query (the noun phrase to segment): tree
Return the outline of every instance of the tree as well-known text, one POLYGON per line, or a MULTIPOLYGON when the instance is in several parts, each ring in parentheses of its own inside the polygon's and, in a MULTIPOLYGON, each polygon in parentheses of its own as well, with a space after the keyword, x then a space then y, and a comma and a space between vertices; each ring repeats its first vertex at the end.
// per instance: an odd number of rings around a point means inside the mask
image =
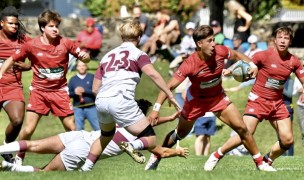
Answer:
POLYGON ((21 1, 19 0, 1 0, 0 3, 0 10, 1 10, 8 6, 15 6, 17 9, 20 8, 21 4, 21 1))

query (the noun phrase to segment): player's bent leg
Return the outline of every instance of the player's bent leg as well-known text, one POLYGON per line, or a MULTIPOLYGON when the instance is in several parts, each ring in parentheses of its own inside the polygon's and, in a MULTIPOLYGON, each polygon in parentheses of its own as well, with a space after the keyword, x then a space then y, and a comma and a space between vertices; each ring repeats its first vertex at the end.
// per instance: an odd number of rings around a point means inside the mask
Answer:
MULTIPOLYGON (((19 140, 30 140, 36 128, 41 117, 41 115, 31 111, 27 111, 26 116, 26 118, 23 127, 20 132, 19 136, 19 140)), ((17 153, 16 158, 16 159, 20 159, 21 158, 23 160, 25 156, 25 153, 23 152, 19 152, 21 153, 17 153)), ((17 162, 20 163, 20 162, 21 161, 17 162)), ((21 162, 22 164, 22 161, 21 162)))
POLYGON ((66 131, 72 131, 76 130, 76 127, 74 119, 74 115, 68 115, 70 116, 63 117, 59 117, 66 131))
POLYGON ((61 159, 60 154, 58 154, 41 170, 46 171, 64 171, 66 170, 64 165, 61 159))
POLYGON ((59 135, 55 135, 44 139, 38 140, 29 141, 25 141, 27 146, 26 149, 27 152, 30 152, 42 154, 57 154, 61 152, 65 147, 60 138, 59 135))
POLYGON ((278 134, 279 138, 279 141, 276 142, 272 148, 269 154, 268 160, 272 161, 279 157, 280 156, 293 145, 294 141, 293 134, 292 125, 292 121, 288 118, 286 118, 286 119, 274 121, 269 121, 278 134))

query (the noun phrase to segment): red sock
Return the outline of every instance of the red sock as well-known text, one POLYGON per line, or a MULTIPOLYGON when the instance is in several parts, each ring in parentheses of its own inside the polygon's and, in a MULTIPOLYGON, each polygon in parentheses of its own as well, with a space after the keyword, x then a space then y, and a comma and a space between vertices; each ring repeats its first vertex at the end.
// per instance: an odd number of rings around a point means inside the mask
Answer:
POLYGON ((258 166, 262 164, 263 162, 263 158, 264 157, 260 156, 257 158, 253 159, 256 165, 258 166))
POLYGON ((221 159, 223 156, 218 153, 218 149, 216 152, 215 150, 214 156, 219 159, 221 159))

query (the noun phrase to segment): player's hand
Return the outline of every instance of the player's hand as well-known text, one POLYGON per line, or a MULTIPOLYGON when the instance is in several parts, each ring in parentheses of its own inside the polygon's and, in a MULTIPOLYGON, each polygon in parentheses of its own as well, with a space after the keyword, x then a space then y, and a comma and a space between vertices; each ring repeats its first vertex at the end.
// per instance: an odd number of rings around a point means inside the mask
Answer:
POLYGON ((249 75, 250 73, 250 77, 251 79, 255 78, 258 72, 258 67, 252 62, 248 63, 250 64, 250 69, 248 73, 249 75))
POLYGON ((175 113, 169 116, 170 121, 172 121, 179 117, 181 113, 179 112, 175 112, 175 113))
POLYGON ((170 108, 172 104, 178 112, 181 112, 181 109, 175 98, 173 96, 169 96, 171 97, 168 97, 169 102, 169 106, 170 108))
POLYGON ((158 111, 154 111, 154 110, 149 114, 148 119, 151 125, 153 126, 157 125, 159 118, 159 112, 158 111))
POLYGON ((189 156, 189 149, 188 148, 184 148, 179 145, 179 139, 177 142, 176 149, 178 152, 180 157, 188 158, 186 157, 189 156))
POLYGON ((88 63, 86 62, 90 60, 90 57, 89 53, 83 51, 79 51, 81 52, 78 52, 78 59, 86 63, 88 63))
POLYGON ((223 69, 222 74, 223 76, 227 76, 231 74, 232 71, 229 69, 223 69))
POLYGON ((18 70, 26 71, 31 69, 31 64, 28 64, 24 62, 18 61, 16 63, 15 61, 13 65, 15 69, 20 69, 18 70))
POLYGON ((300 102, 304 103, 304 93, 302 93, 299 98, 300 102))

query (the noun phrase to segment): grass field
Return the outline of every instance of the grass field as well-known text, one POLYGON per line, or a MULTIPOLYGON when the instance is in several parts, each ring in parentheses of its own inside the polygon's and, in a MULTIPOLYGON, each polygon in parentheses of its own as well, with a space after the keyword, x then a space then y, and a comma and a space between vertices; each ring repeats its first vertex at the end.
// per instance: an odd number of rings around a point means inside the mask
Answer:
MULTIPOLYGON (((295 116, 294 128, 295 140, 295 157, 281 157, 276 160, 273 166, 280 171, 272 173, 261 172, 257 171, 250 157, 235 157, 229 156, 223 159, 216 169, 212 172, 206 172, 202 170, 203 163, 208 159, 203 156, 198 157, 194 155, 193 145, 195 137, 188 137, 181 141, 181 146, 189 147, 191 155, 186 159, 180 158, 163 159, 157 171, 148 172, 144 171, 144 165, 137 164, 130 159, 126 154, 120 156, 104 159, 97 163, 92 172, 83 173, 79 172, 49 172, 27 173, 22 173, 0 172, 0 179, 4 179, 8 180, 12 179, 91 179, 95 178, 102 179, 303 179, 303 173, 304 155, 298 124, 295 116)), ((53 135, 64 131, 62 126, 57 117, 51 115, 42 118, 32 139, 37 139, 53 135)), ((265 154, 276 140, 276 136, 273 130, 267 122, 262 122, 259 126, 255 136, 258 145, 262 154, 265 154)), ((137 89, 137 98, 144 98, 154 102, 156 98, 158 91, 154 84, 144 75, 137 89)), ((218 120, 217 125, 221 128, 212 139, 212 145, 211 150, 213 151, 223 144, 229 136, 231 129, 218 120)), ((25 160, 24 164, 34 165, 38 167, 42 167, 52 159, 53 155, 40 155, 28 153, 25 160)), ((248 88, 240 92, 228 94, 231 100, 234 102, 241 112, 243 112, 249 90, 248 88)), ((175 127, 176 122, 166 123, 155 128, 158 136, 158 142, 161 143, 165 134, 175 127)), ((4 138, 4 131, 8 122, 6 114, 2 111, 0 114, 0 143, 4 138)), ((168 77, 168 62, 156 62, 155 67, 163 76, 167 81, 168 77)), ((26 99, 28 99, 28 89, 31 79, 31 71, 23 74, 24 90, 26 99)), ((167 115, 175 111, 165 103, 161 110, 161 115, 167 115)), ((226 87, 230 87, 238 84, 233 80, 227 80, 222 84, 226 87)), ((93 61, 89 65, 90 71, 94 72, 99 62, 93 61)), ((148 160, 150 154, 147 152, 143 152, 148 160)), ((76 72, 70 72, 67 77, 71 77, 76 72)), ((85 130, 91 130, 87 122, 85 130)))

